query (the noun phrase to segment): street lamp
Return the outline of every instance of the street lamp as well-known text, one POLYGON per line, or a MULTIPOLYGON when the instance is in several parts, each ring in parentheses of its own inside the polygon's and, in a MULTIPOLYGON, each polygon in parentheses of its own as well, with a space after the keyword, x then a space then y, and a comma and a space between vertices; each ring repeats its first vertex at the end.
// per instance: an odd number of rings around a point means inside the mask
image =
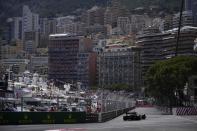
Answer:
POLYGON ((179 55, 178 54, 178 47, 180 36, 180 32, 182 24, 182 17, 184 5, 184 0, 182 0, 181 3, 180 11, 179 22, 178 31, 177 36, 176 45, 175 56, 179 55))
POLYGON ((188 83, 186 83, 185 87, 184 85, 184 90, 183 91, 184 95, 187 95, 188 93, 188 83))
POLYGON ((103 97, 104 93, 103 95, 104 91, 104 68, 102 67, 102 68, 101 70, 101 66, 103 66, 104 66, 105 61, 104 57, 102 63, 101 62, 101 57, 102 57, 101 55, 98 59, 99 63, 99 73, 100 71, 99 76, 99 80, 101 87, 101 104, 100 102, 101 106, 101 112, 105 111, 104 110, 103 107, 104 109, 104 101, 103 97), (102 76, 102 80, 101 78, 102 76))
POLYGON ((12 65, 9 65, 9 67, 6 71, 8 72, 8 81, 12 80, 11 79, 11 77, 12 69, 11 71, 12 65))
POLYGON ((194 46, 194 51, 197 52, 197 37, 194 41, 195 45, 194 46))
POLYGON ((190 104, 190 100, 188 98, 188 86, 189 88, 188 83, 186 83, 186 85, 184 87, 183 92, 186 98, 185 104, 188 104, 186 105, 190 104))

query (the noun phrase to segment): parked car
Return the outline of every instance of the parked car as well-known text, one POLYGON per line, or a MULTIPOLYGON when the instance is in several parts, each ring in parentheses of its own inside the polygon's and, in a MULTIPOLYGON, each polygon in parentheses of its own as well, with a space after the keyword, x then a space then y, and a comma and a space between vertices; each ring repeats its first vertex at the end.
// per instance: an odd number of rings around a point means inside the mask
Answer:
POLYGON ((142 120, 146 119, 146 115, 144 113, 143 115, 139 114, 136 112, 127 112, 126 115, 123 116, 123 120, 125 121, 130 120, 142 120))

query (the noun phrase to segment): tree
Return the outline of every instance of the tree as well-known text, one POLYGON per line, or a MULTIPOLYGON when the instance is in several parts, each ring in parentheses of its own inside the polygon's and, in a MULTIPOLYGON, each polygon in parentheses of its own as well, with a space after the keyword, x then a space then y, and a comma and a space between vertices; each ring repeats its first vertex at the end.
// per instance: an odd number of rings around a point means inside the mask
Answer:
POLYGON ((108 90, 115 91, 132 91, 132 88, 127 84, 114 84, 110 85, 106 85, 104 88, 108 90))
POLYGON ((93 86, 92 87, 91 85, 90 90, 94 90, 95 91, 99 89, 100 88, 96 85, 93 86))
POLYGON ((179 104, 182 104, 183 98, 183 90, 186 83, 191 75, 196 75, 197 73, 197 57, 185 56, 180 56, 178 57, 174 57, 174 58, 158 62, 151 67, 149 69, 146 75, 146 81, 145 79, 148 94, 156 98, 156 99, 159 103, 164 105, 165 104, 171 106, 176 105, 177 99, 179 102, 179 104))

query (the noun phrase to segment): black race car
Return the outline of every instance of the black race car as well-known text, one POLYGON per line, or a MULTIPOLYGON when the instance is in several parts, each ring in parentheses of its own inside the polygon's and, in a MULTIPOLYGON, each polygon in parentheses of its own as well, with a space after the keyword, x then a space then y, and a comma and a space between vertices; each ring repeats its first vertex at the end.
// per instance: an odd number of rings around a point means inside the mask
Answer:
POLYGON ((142 120, 146 119, 146 115, 145 114, 141 115, 136 112, 127 112, 126 115, 123 116, 123 120, 125 121, 130 120, 142 120))

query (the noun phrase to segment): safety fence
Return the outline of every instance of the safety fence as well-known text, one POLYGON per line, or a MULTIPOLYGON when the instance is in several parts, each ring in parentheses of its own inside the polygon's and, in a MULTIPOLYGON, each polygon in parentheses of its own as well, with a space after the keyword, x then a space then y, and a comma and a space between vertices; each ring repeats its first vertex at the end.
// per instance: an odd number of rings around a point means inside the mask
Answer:
POLYGON ((172 114, 177 115, 197 115, 197 107, 180 107, 172 109, 175 111, 173 111, 174 113, 172 114))
POLYGON ((88 123, 105 122, 119 116, 124 113, 135 108, 136 107, 134 107, 130 108, 122 109, 118 110, 109 112, 99 113, 90 113, 86 114, 85 112, 0 112, 0 125, 13 125, 36 124, 63 124, 82 123, 88 123))
POLYGON ((159 109, 162 113, 164 115, 172 115, 172 109, 168 107, 164 106, 156 106, 158 110, 159 109))
POLYGON ((162 111, 163 114, 168 115, 180 115, 178 116, 185 115, 197 115, 197 107, 172 107, 174 108, 164 107, 158 106, 157 108, 161 111, 162 111))

